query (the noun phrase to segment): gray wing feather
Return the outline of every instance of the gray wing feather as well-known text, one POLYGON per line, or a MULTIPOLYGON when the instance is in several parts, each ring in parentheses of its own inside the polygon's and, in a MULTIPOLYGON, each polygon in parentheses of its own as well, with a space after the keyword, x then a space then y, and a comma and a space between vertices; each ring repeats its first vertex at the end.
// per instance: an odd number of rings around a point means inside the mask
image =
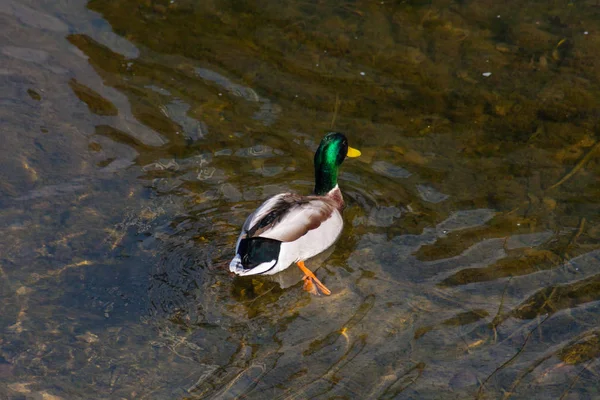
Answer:
POLYGON ((272 198, 268 200, 248 218, 243 228, 248 237, 263 237, 278 240, 284 242, 292 242, 300 238, 309 231, 317 228, 330 217, 336 209, 334 201, 322 197, 310 196, 299 196, 294 194, 286 193, 272 198))

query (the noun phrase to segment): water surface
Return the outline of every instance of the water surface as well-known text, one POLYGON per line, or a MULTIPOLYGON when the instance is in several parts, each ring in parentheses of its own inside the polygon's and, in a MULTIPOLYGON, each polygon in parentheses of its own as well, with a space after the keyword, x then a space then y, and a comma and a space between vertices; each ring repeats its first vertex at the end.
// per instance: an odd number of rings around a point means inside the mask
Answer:
POLYGON ((600 194, 598 152, 600 12, 597 2, 381 1, 334 2, 67 0, 49 2, 0 0, 0 70, 2 137, 0 156, 0 392, 2 398, 283 399, 597 398, 600 349, 600 194), (344 162, 339 182, 347 202, 343 238, 331 253, 310 265, 334 294, 318 298, 303 292, 297 269, 274 280, 232 277, 227 268, 243 218, 270 195, 290 190, 309 194, 313 184, 312 155, 327 130, 343 131, 364 156, 344 162))

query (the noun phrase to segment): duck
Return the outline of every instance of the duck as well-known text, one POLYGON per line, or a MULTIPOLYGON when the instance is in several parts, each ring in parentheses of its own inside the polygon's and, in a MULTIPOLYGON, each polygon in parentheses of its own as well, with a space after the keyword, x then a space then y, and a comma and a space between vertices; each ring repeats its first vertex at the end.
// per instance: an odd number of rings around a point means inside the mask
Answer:
POLYGON ((330 248, 340 237, 343 227, 342 212, 344 208, 344 200, 338 184, 338 171, 346 157, 353 158, 361 155, 360 151, 349 146, 346 136, 339 132, 329 132, 323 138, 314 156, 315 184, 313 193, 309 195, 301 195, 289 192, 277 194, 263 202, 257 209, 248 216, 243 225, 236 243, 236 253, 230 264, 230 271, 239 276, 258 275, 271 275, 281 272, 295 263, 303 273, 303 289, 315 295, 330 295, 331 291, 305 266, 304 262, 330 248))

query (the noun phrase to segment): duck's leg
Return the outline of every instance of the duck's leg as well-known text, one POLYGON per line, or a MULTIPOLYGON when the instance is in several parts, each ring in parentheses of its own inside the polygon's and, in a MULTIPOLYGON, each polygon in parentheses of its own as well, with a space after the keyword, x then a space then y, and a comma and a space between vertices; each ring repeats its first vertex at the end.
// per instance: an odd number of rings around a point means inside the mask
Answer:
POLYGON ((318 295, 320 292, 326 295, 330 295, 331 291, 324 285, 322 284, 312 271, 311 271, 305 266, 303 261, 298 261, 297 264, 304 274, 305 274, 303 278, 304 282, 304 289, 314 295, 318 295))

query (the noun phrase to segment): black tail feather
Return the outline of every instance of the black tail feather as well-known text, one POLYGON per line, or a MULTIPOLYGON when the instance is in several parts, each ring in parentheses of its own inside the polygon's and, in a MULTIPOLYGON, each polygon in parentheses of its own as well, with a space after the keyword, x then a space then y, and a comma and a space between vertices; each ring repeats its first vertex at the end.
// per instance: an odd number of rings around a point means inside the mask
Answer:
POLYGON ((276 265, 280 251, 281 241, 273 239, 261 237, 254 237, 252 238, 245 238, 241 240, 238 249, 238 253, 241 257, 242 267, 246 270, 252 269, 261 264, 275 261, 274 265, 276 265))

